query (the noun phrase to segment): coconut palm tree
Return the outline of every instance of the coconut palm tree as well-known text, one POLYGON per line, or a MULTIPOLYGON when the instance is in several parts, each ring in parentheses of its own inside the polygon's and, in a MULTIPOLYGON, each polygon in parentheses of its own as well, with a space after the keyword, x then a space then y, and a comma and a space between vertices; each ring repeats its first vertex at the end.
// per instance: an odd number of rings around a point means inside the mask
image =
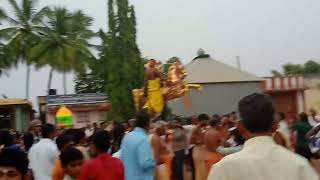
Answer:
POLYGON ((35 8, 37 0, 22 0, 21 4, 19 5, 16 0, 8 0, 9 3, 14 11, 14 17, 10 17, 6 15, 2 9, 2 15, 11 26, 0 30, 0 37, 6 36, 10 38, 7 39, 8 43, 6 45, 14 54, 16 59, 23 62, 27 65, 26 84, 26 99, 30 98, 29 97, 29 93, 30 75, 31 66, 33 62, 29 55, 32 47, 36 45, 39 40, 37 33, 38 24, 40 23, 45 11, 48 9, 44 8, 38 11, 35 8))
POLYGON ((48 21, 43 24, 45 27, 39 29, 41 40, 31 51, 31 57, 36 60, 36 66, 40 68, 41 67, 47 65, 51 66, 48 82, 48 92, 51 87, 52 75, 53 71, 63 72, 63 86, 64 92, 66 95, 66 83, 65 76, 66 72, 74 71, 79 72, 85 72, 86 68, 86 62, 92 58, 94 58, 89 49, 89 45, 88 41, 94 34, 88 29, 91 25, 92 19, 86 16, 80 11, 71 14, 67 9, 59 7, 47 11, 45 17, 48 21))

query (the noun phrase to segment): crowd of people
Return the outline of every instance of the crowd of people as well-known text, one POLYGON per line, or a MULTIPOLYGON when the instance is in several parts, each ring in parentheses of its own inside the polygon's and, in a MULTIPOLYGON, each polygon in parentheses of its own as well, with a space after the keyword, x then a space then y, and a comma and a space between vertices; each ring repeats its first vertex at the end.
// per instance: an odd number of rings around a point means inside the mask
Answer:
POLYGON ((38 120, 33 120, 30 125, 30 131, 20 134, 4 129, 0 130, 0 179, 21 180, 29 179, 42 180, 157 180, 277 180, 316 180, 320 178, 311 164, 312 160, 320 158, 320 119, 315 111, 311 109, 310 116, 303 112, 297 116, 275 113, 271 99, 267 96, 262 94, 252 94, 241 99, 238 105, 238 112, 233 112, 226 115, 213 115, 201 114, 186 120, 175 118, 165 122, 155 115, 151 115, 145 111, 138 112, 134 118, 125 123, 111 123, 105 122, 93 124, 81 129, 60 128, 48 123, 43 124, 38 120))

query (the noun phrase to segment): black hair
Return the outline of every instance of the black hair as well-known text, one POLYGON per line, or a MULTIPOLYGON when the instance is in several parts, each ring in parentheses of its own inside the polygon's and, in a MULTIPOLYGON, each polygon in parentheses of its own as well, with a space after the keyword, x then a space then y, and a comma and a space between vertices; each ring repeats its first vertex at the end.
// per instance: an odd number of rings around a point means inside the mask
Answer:
POLYGON ((209 125, 212 127, 216 127, 220 125, 221 123, 220 119, 215 118, 209 121, 209 125))
POLYGON ((205 121, 210 119, 210 117, 206 114, 201 114, 198 116, 198 120, 201 121, 205 121))
POLYGON ((226 114, 222 116, 224 117, 222 118, 230 118, 230 114, 226 114))
POLYGON ((70 147, 61 152, 60 156, 60 160, 62 165, 62 167, 66 167, 67 165, 73 161, 79 160, 83 160, 84 158, 84 157, 80 150, 77 149, 73 147, 70 147))
POLYGON ((85 138, 85 132, 81 129, 76 129, 73 135, 73 140, 76 145, 79 144, 82 139, 85 138))
POLYGON ((215 114, 211 117, 213 118, 220 119, 220 115, 219 114, 215 114))
POLYGON ((65 130, 63 134, 64 135, 68 136, 72 138, 72 142, 73 140, 74 142, 75 136, 77 129, 71 128, 66 130, 65 130))
POLYGON ((72 136, 68 134, 64 134, 62 135, 58 137, 57 136, 56 142, 58 149, 61 151, 65 145, 71 142, 72 142, 72 136))
POLYGON ((9 130, 3 129, 1 130, 0 131, 0 144, 3 145, 5 146, 3 147, 8 147, 14 144, 14 137, 10 132, 9 130))
POLYGON ((221 123, 221 119, 219 115, 217 114, 215 114, 211 117, 213 118, 209 121, 209 125, 212 127, 216 127, 221 123))
POLYGON ((287 117, 286 116, 283 112, 279 112, 278 114, 280 118, 280 120, 283 120, 287 117))
POLYGON ((191 170, 192 176, 192 180, 195 180, 195 164, 193 158, 193 148, 190 149, 189 148, 187 153, 185 149, 184 149, 177 151, 174 152, 174 155, 171 164, 171 170, 172 174, 171 175, 171 179, 173 179, 178 180, 183 179, 183 168, 184 166, 191 170))
POLYGON ((1 151, 0 156, 0 166, 5 167, 13 167, 17 169, 24 177, 28 171, 28 164, 29 162, 26 154, 23 152, 19 150, 16 150, 8 148, 5 148, 1 151))
POLYGON ((109 149, 111 144, 111 137, 110 133, 104 130, 98 130, 91 138, 91 142, 95 145, 97 149, 103 152, 108 152, 109 149))
POLYGON ((114 128, 112 132, 113 140, 112 149, 112 153, 113 153, 117 152, 120 148, 122 140, 125 134, 126 129, 125 128, 122 124, 116 123, 114 128))
POLYGON ((51 138, 49 137, 51 133, 52 133, 56 130, 56 126, 52 124, 48 123, 47 123, 43 125, 42 128, 41 134, 43 138, 51 138))
POLYGON ((308 122, 308 115, 304 112, 303 112, 299 114, 300 121, 304 122, 308 122))
POLYGON ((16 131, 12 134, 14 138, 14 140, 16 140, 22 137, 22 135, 19 131, 16 131))
POLYGON ((105 124, 107 123, 105 122, 100 122, 100 127, 101 127, 105 124))
POLYGON ((177 124, 182 124, 182 119, 178 116, 176 116, 172 118, 171 121, 172 122, 179 123, 177 124))
POLYGON ((261 133, 269 131, 272 127, 274 119, 274 110, 272 100, 269 96, 262 94, 261 94, 256 93, 249 95, 241 99, 238 105, 239 110, 242 121, 247 130, 253 133, 261 133))
POLYGON ((135 123, 136 127, 144 128, 149 125, 150 121, 150 117, 148 113, 144 111, 140 111, 142 112, 138 112, 136 115, 136 121, 135 123))
POLYGON ((34 142, 34 138, 32 133, 28 132, 26 132, 23 136, 23 141, 25 148, 26 151, 30 151, 29 150, 32 146, 34 142))
POLYGON ((66 130, 65 129, 64 134, 68 134, 69 135, 74 136, 75 132, 76 134, 77 129, 71 128, 66 130))
POLYGON ((233 129, 235 130, 231 131, 231 133, 234 137, 234 141, 237 143, 237 147, 239 145, 243 145, 245 143, 245 139, 241 134, 238 129, 233 129))
POLYGON ((118 138, 123 136, 124 135, 126 130, 124 126, 122 124, 116 123, 114 128, 112 132, 113 136, 113 139, 118 139, 118 138))
POLYGON ((192 117, 187 117, 186 119, 186 123, 187 125, 192 124, 192 117))

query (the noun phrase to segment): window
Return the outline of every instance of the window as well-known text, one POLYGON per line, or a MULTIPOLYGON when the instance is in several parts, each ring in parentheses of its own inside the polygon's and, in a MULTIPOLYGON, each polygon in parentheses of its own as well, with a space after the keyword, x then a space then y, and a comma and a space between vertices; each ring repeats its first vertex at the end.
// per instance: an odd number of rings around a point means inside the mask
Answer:
POLYGON ((100 111, 98 112, 99 114, 98 113, 99 121, 106 121, 107 119, 107 112, 105 111, 100 111))
POLYGON ((77 123, 86 123, 90 122, 89 117, 89 113, 87 112, 78 112, 77 115, 77 123))

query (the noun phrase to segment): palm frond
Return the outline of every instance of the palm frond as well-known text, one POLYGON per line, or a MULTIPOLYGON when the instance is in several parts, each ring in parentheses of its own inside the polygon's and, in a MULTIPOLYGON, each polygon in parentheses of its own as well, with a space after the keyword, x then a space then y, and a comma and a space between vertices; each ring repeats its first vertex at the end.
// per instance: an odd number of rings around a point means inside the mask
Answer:
POLYGON ((86 15, 80 10, 76 11, 76 12, 72 14, 73 25, 76 27, 77 27, 81 30, 82 30, 86 29, 92 25, 93 19, 90 17, 86 15))
POLYGON ((89 29, 92 24, 93 20, 92 18, 86 15, 80 10, 73 13, 72 12, 71 23, 71 30, 69 31, 73 32, 70 34, 75 38, 87 39, 91 38, 96 34, 89 29))
POLYGON ((33 26, 34 30, 41 36, 43 37, 48 36, 53 33, 53 30, 48 26, 33 26))
POLYGON ((8 1, 12 7, 16 16, 18 19, 17 21, 19 22, 23 22, 25 18, 24 19, 24 15, 22 9, 20 9, 16 1, 14 0, 8 0, 8 1))
POLYGON ((58 34, 63 35, 67 35, 68 31, 68 28, 70 28, 70 21, 71 15, 66 8, 62 7, 56 7, 50 12, 49 21, 50 22, 48 22, 52 29, 54 29, 58 34))
POLYGON ((21 23, 15 19, 8 16, 7 15, 6 19, 9 23, 15 26, 17 26, 21 23))
POLYGON ((20 58, 17 56, 25 56, 24 52, 23 54, 22 43, 23 39, 23 35, 18 33, 19 34, 17 34, 13 37, 12 38, 8 43, 6 46, 15 54, 16 54, 17 58, 20 58))
POLYGON ((49 13, 50 9, 49 7, 45 7, 43 8, 36 13, 34 15, 31 20, 31 22, 37 24, 41 23, 44 24, 43 21, 43 19, 45 16, 46 15, 49 13))
POLYGON ((96 34, 99 36, 102 41, 102 44, 106 44, 107 39, 108 37, 107 33, 105 33, 101 28, 96 34))
POLYGON ((30 53, 30 55, 29 53, 31 59, 33 59, 36 63, 37 64, 43 64, 47 63, 47 60, 43 61, 43 59, 41 59, 49 49, 49 48, 51 45, 51 43, 50 42, 46 40, 42 40, 39 44, 32 48, 31 47, 30 53))
POLYGON ((2 20, 6 18, 7 16, 5 12, 1 7, 0 10, 0 20, 2 20))
POLYGON ((88 43, 88 47, 98 49, 102 48, 104 46, 94 44, 88 43))
POLYGON ((25 20, 29 20, 32 19, 32 18, 36 12, 35 6, 36 6, 37 1, 35 0, 22 0, 22 9, 25 19, 25 20))
POLYGON ((13 66, 16 66, 18 62, 17 58, 15 58, 14 54, 10 48, 7 48, 9 47, 1 43, 0 44, 0 68, 3 72, 4 69, 7 69, 13 66))
POLYGON ((7 40, 14 36, 15 36, 15 35, 19 30, 19 28, 17 27, 12 27, 8 28, 0 29, 0 39, 5 39, 7 40))

